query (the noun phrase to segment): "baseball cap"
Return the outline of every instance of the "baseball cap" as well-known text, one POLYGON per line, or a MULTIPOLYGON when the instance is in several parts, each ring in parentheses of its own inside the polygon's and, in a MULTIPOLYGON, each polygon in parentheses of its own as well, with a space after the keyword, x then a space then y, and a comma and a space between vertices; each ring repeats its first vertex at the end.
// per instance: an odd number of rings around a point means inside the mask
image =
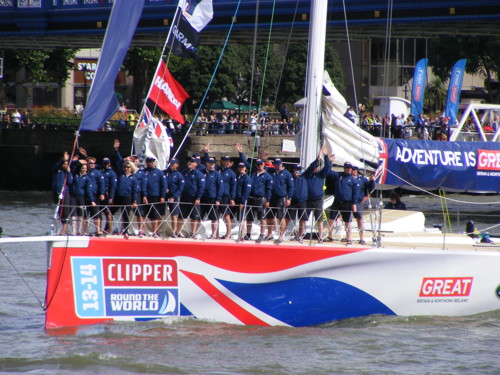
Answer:
POLYGON ((231 159, 230 156, 226 155, 224 156, 223 157, 222 155, 221 160, 230 160, 231 159))
POLYGON ((294 166, 293 169, 296 170, 301 170, 303 169, 302 165, 298 164, 294 166))
POLYGON ((170 164, 177 164, 179 163, 178 159, 174 158, 173 157, 170 161, 170 164))
POLYGON ((197 157, 192 157, 187 161, 192 162, 196 162, 197 164, 198 160, 195 158, 197 157))
POLYGON ((265 163, 260 159, 256 159, 255 164, 257 165, 261 165, 265 163))
POLYGON ((207 162, 210 163, 215 163, 216 162, 214 158, 212 157, 210 157, 207 162))
POLYGON ((247 166, 243 163, 241 161, 238 165, 238 169, 240 167, 245 167, 247 166))
POLYGON ((279 158, 278 158, 274 160, 273 164, 277 165, 281 165, 283 163, 281 159, 279 158))
POLYGON ((105 157, 106 158, 103 158, 102 162, 104 163, 102 164, 108 163, 112 162, 111 161, 109 158, 105 157))
POLYGON ((352 168, 352 164, 348 162, 344 163, 344 168, 352 168))
POLYGON ((146 162, 152 162, 156 161, 156 158, 152 157, 147 157, 146 160, 146 162))

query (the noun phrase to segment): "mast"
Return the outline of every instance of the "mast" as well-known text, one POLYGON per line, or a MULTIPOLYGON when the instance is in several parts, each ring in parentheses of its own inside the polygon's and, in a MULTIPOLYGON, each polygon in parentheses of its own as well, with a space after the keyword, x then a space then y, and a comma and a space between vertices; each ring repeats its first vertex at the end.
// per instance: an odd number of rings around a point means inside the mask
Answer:
POLYGON ((321 111, 321 104, 323 81, 324 64, 328 0, 311 0, 311 15, 309 33, 309 37, 308 60, 306 72, 306 103, 304 109, 304 128, 302 134, 301 163, 306 167, 316 158, 319 150, 319 142, 321 111))

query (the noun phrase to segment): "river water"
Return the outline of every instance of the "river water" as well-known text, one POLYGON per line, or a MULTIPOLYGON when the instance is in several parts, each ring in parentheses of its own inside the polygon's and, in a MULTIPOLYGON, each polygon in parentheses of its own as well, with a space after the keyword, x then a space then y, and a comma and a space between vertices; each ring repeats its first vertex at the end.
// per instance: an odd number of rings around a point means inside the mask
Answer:
MULTIPOLYGON (((44 300, 46 253, 42 245, 11 244, 0 246, 8 259, 0 252, 0 374, 55 374, 298 374, 500 374, 500 311, 468 317, 397 317, 375 316, 345 320, 317 327, 303 328, 263 327, 246 327, 202 322, 191 319, 166 321, 114 323, 80 328, 74 335, 48 335, 44 330, 44 313, 41 304, 44 300)), ((37 192, 0 192, 0 224, 5 236, 41 235, 49 231, 49 219, 52 214, 49 194, 37 192)), ((490 228, 499 222, 499 197, 463 196, 453 195, 448 198, 459 199, 467 203, 448 202, 449 212, 459 213, 460 220, 452 219, 452 224, 461 227, 465 219, 473 219, 477 228, 490 228)), ((441 209, 438 201, 420 196, 403 198, 409 209, 423 209, 429 216, 429 225, 443 221, 436 215, 441 209)), ((489 231, 493 234, 500 232, 495 226, 489 231)))

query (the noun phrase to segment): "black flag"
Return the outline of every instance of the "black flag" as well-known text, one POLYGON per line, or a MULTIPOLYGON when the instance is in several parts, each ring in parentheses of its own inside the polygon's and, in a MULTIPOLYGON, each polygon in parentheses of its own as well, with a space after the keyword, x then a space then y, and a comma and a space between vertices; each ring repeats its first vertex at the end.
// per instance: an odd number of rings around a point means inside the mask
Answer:
POLYGON ((198 48, 199 42, 199 37, 197 32, 190 24, 182 14, 180 14, 179 22, 174 22, 172 27, 172 31, 169 38, 168 44, 172 46, 172 52, 175 56, 184 57, 195 58, 197 57, 196 53, 198 48))

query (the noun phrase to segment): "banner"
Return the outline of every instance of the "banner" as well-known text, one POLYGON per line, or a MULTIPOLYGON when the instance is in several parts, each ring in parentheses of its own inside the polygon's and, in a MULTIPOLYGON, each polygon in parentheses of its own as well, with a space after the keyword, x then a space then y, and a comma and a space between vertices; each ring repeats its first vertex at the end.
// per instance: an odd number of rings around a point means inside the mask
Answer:
POLYGON ((212 20, 213 16, 213 11, 212 0, 180 0, 178 6, 182 9, 184 17, 195 30, 199 32, 212 20))
POLYGON ((450 81, 449 85, 445 113, 445 117, 449 118, 448 124, 452 125, 456 124, 457 120, 456 119, 458 111, 458 107, 460 102, 460 97, 463 79, 465 73, 466 59, 461 59, 455 63, 450 77, 450 81))
POLYGON ((79 130, 97 130, 102 127, 109 118, 116 112, 119 107, 119 103, 115 96, 115 80, 120 70, 123 61, 127 52, 142 12, 144 1, 116 0, 113 5, 95 75, 84 111, 79 130))
POLYGON ((156 166, 162 170, 166 168, 167 161, 170 160, 170 157, 173 146, 173 140, 169 130, 156 118, 152 114, 146 104, 143 108, 142 115, 136 128, 133 137, 134 149, 141 161, 148 157, 153 157, 157 159, 156 166))
POLYGON ((174 21, 170 35, 167 43, 171 48, 172 53, 176 56, 180 57, 193 58, 197 57, 196 53, 198 49, 199 41, 198 33, 189 23, 183 15, 180 12, 177 17, 177 21, 174 21))
POLYGON ((484 193, 500 193, 500 144, 493 142, 469 142, 425 141, 378 138, 380 148, 381 176, 379 183, 383 184, 382 188, 390 188, 401 187, 411 190, 417 190, 417 186, 426 190, 433 190, 442 189, 448 191, 484 193))
POLYGON ((170 115, 175 120, 182 124, 185 122, 180 110, 184 102, 189 96, 180 84, 174 79, 163 61, 162 61, 155 77, 153 81, 149 97, 153 101, 166 113, 170 115))
POLYGON ((412 89, 411 112, 416 118, 421 114, 423 109, 424 95, 426 85, 427 81, 427 70, 428 60, 429 59, 425 58, 418 61, 415 67, 412 89))

